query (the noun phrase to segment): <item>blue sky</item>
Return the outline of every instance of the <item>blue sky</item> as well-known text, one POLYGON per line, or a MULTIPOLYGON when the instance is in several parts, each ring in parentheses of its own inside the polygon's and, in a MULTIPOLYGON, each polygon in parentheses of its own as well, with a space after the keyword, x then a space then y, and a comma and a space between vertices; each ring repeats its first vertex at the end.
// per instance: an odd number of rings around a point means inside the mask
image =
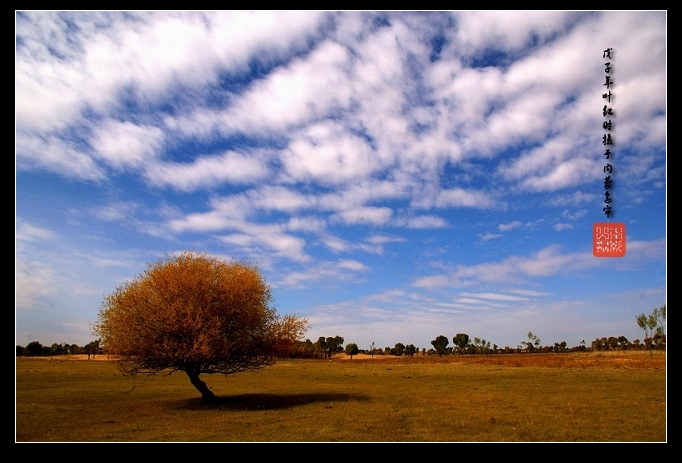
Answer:
POLYGON ((547 346, 565 340, 571 347, 606 335, 643 339, 634 317, 667 303, 666 247, 667 12, 493 11, 437 12, 162 12, 16 12, 15 108, 16 130, 15 313, 16 343, 86 343, 94 339, 91 329, 104 296, 168 254, 193 249, 229 260, 247 260, 258 265, 270 285, 279 313, 296 313, 310 320, 309 339, 339 335, 363 348, 409 344, 429 348, 435 336, 465 333, 501 346, 517 346, 531 330, 547 346), (603 85, 605 80, 603 49, 612 47, 613 216, 604 215, 603 85), (619 259, 592 256, 592 225, 597 222, 623 222, 627 228, 627 254, 619 259))

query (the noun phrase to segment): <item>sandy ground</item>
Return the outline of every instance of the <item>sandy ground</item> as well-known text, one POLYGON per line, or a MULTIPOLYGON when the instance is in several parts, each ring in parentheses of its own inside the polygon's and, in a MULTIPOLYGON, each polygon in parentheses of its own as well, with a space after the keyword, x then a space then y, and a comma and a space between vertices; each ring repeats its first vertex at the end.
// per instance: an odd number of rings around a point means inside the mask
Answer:
POLYGON ((20 357, 23 359, 34 359, 38 360, 59 361, 73 361, 88 360, 92 361, 103 360, 113 360, 109 356, 105 355, 90 356, 90 360, 86 354, 77 354, 75 355, 67 355, 47 356, 25 357, 20 357))
MULTIPOLYGON (((390 355, 376 355, 372 356, 368 354, 358 354, 352 356, 352 360, 358 359, 359 360, 375 360, 390 359, 397 360, 403 357, 399 357, 390 355)), ((344 353, 342 354, 337 354, 333 356, 333 360, 351 360, 351 356, 344 353)))
MULTIPOLYGON (((113 357, 102 355, 90 356, 90 358, 85 354, 78 354, 76 355, 50 356, 46 357, 25 357, 27 358, 47 360, 59 360, 63 361, 65 360, 70 361, 79 360, 113 360, 113 357)), ((376 355, 372 356, 368 354, 358 354, 352 356, 352 360, 387 360, 389 359, 398 360, 402 358, 389 355, 376 355)), ((344 353, 338 353, 333 356, 333 360, 351 360, 350 356, 344 353)))
MULTIPOLYGON (((114 358, 106 355, 100 355, 92 356, 88 359, 87 354, 79 354, 75 355, 66 355, 42 357, 41 356, 33 357, 23 357, 29 359, 35 359, 55 361, 75 361, 88 360, 92 361, 105 360, 114 360, 114 358)), ((352 360, 377 360, 400 359, 400 357, 385 355, 376 355, 372 356, 368 354, 356 354, 358 355, 353 355, 352 360)), ((351 360, 350 356, 344 353, 338 353, 333 356, 333 360, 351 360)))

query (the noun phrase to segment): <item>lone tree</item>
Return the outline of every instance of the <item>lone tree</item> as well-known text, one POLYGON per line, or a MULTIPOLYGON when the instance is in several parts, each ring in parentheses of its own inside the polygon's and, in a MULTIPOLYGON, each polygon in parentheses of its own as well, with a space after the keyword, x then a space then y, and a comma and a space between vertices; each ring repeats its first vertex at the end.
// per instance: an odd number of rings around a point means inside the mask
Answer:
POLYGON ((350 356, 351 360, 353 355, 357 355, 359 353, 359 349, 357 344, 355 343, 348 343, 345 347, 345 353, 350 356))
POLYGON ((215 395, 200 378, 200 374, 229 374, 260 369, 273 364, 278 358, 288 354, 289 350, 303 335, 307 328, 307 320, 291 315, 280 317, 272 305, 271 291, 256 267, 245 262, 228 262, 193 251, 186 251, 177 256, 167 256, 167 260, 148 265, 148 269, 132 281, 122 285, 104 299, 93 331, 100 338, 101 344, 108 354, 117 357, 120 370, 129 375, 184 371, 205 401, 215 400, 215 395))

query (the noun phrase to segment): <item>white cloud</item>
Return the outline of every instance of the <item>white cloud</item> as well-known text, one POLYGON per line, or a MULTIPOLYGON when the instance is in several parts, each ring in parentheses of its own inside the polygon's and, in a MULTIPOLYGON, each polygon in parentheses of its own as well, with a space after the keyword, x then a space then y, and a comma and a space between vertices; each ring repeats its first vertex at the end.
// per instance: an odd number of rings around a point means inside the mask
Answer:
POLYGON ((370 295, 365 298, 368 301, 372 301, 388 303, 392 303, 397 300, 404 299, 409 297, 408 293, 404 290, 400 289, 396 289, 388 291, 382 293, 370 295))
POLYGON ((159 151, 163 146, 164 134, 159 128, 150 126, 140 126, 127 122, 109 121, 98 123, 94 130, 91 142, 97 156, 101 158, 110 165, 118 169, 129 168, 138 168, 153 161, 159 155, 159 151))
POLYGON ((294 60, 289 66, 278 68, 264 79, 255 83, 247 92, 234 99, 231 105, 214 120, 218 130, 226 134, 238 131, 248 133, 268 132, 272 131, 283 132, 289 128, 327 116, 331 110, 348 108, 352 93, 343 69, 348 65, 349 56, 344 48, 331 42, 326 42, 319 45, 310 55, 294 60))
POLYGON ((340 260, 335 262, 329 261, 320 262, 314 265, 310 266, 307 270, 298 272, 291 272, 287 274, 277 282, 275 286, 280 287, 303 288, 307 287, 312 284, 323 280, 330 285, 334 285, 338 282, 342 281, 347 282, 355 282, 359 281, 358 273, 368 271, 368 268, 363 264, 354 260, 340 260))
POLYGON ((667 255, 667 238, 661 238, 663 239, 652 241, 631 240, 626 243, 627 249, 627 256, 635 261, 641 260, 664 259, 667 255))
POLYGON ((521 289, 515 288, 517 289, 510 289, 508 292, 515 294, 519 294, 524 296, 535 297, 539 297, 550 296, 551 294, 552 293, 542 292, 543 291, 529 290, 521 289))
POLYGON ((17 309, 32 309, 38 302, 40 298, 56 294, 58 285, 55 270, 50 266, 44 263, 37 261, 27 261, 17 257, 15 267, 15 303, 17 309))
POLYGON ((326 227, 326 221, 317 217, 310 216, 306 217, 291 217, 287 223, 287 230, 294 231, 301 231, 311 233, 320 233, 324 231, 326 227))
POLYGON ((139 205, 137 203, 129 202, 118 202, 114 203, 111 203, 107 205, 94 208, 91 210, 94 216, 101 220, 113 222, 116 221, 122 221, 130 219, 133 212, 138 209, 139 205))
POLYGON ((499 238, 500 238, 504 235, 498 234, 494 234, 492 233, 488 232, 484 234, 479 234, 480 239, 484 242, 492 240, 499 238))
POLYGON ((345 252, 355 248, 355 244, 348 241, 335 236, 329 235, 324 235, 320 240, 324 246, 334 253, 345 252))
POLYGON ((52 231, 35 225, 21 219, 16 220, 17 229, 15 235, 16 240, 22 242, 29 242, 56 239, 56 234, 52 231))
POLYGON ((90 156, 75 148, 68 142, 52 135, 33 135, 17 129, 16 152, 16 167, 18 171, 44 170, 53 172, 65 177, 88 181, 100 181, 106 178, 105 171, 90 156))
POLYGON ((354 260, 340 260, 338 263, 339 268, 348 270, 357 271, 364 271, 369 269, 365 265, 358 261, 354 260))
POLYGON ((502 224, 498 225, 498 230, 501 231, 509 231, 522 226, 522 222, 518 221, 513 221, 511 222, 506 224, 502 224))
POLYGON ((246 195, 252 203, 253 207, 267 211, 277 211, 291 213, 313 208, 317 205, 318 200, 312 195, 304 195, 295 190, 280 186, 265 185, 257 189, 249 190, 246 195))
POLYGON ((576 192, 568 194, 557 195, 552 198, 550 202, 551 205, 562 207, 567 206, 573 206, 598 203, 599 199, 601 199, 601 195, 594 193, 586 193, 582 191, 576 191, 576 192))
MULTIPOLYGON (((184 91, 203 92, 205 85, 216 83, 220 69, 230 72, 248 72, 248 64, 255 54, 266 60, 281 58, 308 48, 308 38, 317 34, 324 12, 125 12, 92 13, 88 12, 21 12, 17 17, 16 96, 15 112, 18 134, 18 159, 26 157, 34 161, 22 160, 20 164, 40 162, 41 166, 65 175, 87 178, 102 178, 91 165, 85 173, 76 163, 74 153, 59 153, 59 160, 46 161, 43 150, 31 148, 47 137, 61 138, 60 132, 83 123, 86 113, 102 114, 123 109, 123 96, 130 96, 143 107, 154 106, 162 96, 183 96, 172 93, 184 86, 184 91), (277 42, 271 40, 274 33, 278 38, 277 42)), ((121 142, 128 145, 126 150, 116 143, 116 132, 108 136, 103 126, 94 141, 100 155, 115 165, 137 163, 156 149, 162 136, 157 132, 138 138, 127 129, 121 142)))
POLYGON ((455 14, 457 21, 457 36, 452 46, 457 47, 466 54, 470 54, 486 48, 502 49, 512 51, 528 46, 536 37, 541 42, 564 30, 577 13, 556 11, 527 11, 468 11, 464 13, 455 14))
POLYGON ((372 149, 363 138, 349 134, 341 125, 329 121, 310 126, 303 132, 295 134, 287 149, 282 155, 283 168, 293 181, 313 181, 320 184, 335 184, 344 183, 357 179, 363 179, 369 176, 379 167, 372 149))
POLYGON ((497 293, 472 293, 463 292, 459 293, 459 297, 469 297, 477 299, 489 300, 504 301, 515 301, 515 302, 528 300, 528 297, 522 297, 503 294, 497 293))
POLYGON ((268 175, 269 171, 265 158, 257 153, 253 154, 243 154, 229 151, 216 156, 206 156, 200 157, 188 164, 161 162, 146 167, 145 175, 154 186, 168 186, 181 191, 190 191, 218 186, 225 183, 234 184, 249 184, 262 179, 268 175))
POLYGON ((447 276, 443 275, 433 275, 431 276, 419 277, 414 280, 412 284, 413 287, 429 289, 433 288, 444 287, 449 285, 449 280, 447 276))
POLYGON ((567 218, 571 220, 578 220, 584 217, 588 214, 588 210, 584 209, 577 211, 564 210, 562 213, 562 216, 567 218))
POLYGON ((296 262, 306 262, 311 259, 309 255, 304 252, 305 241, 301 238, 285 233, 280 226, 274 225, 240 224, 233 224, 231 225, 240 232, 219 236, 218 239, 223 243, 234 246, 240 249, 240 254, 244 253, 255 257, 264 251, 273 253, 275 257, 290 259, 296 262))
POLYGON ((225 211, 218 210, 214 210, 206 213, 191 213, 182 218, 176 219, 171 219, 168 224, 171 230, 177 233, 188 232, 205 232, 220 231, 232 228, 237 221, 242 220, 243 216, 246 212, 237 212, 235 218, 225 211))
MULTIPOLYGON (((548 141, 542 145, 527 152, 512 161, 508 166, 504 166, 499 169, 501 175, 510 180, 518 180, 523 185, 534 191, 554 191, 589 180, 598 178, 599 173, 598 166, 599 159, 594 156, 590 159, 584 156, 572 156, 572 152, 576 149, 574 143, 566 137, 562 139, 556 138, 548 141)), ((595 135, 594 149, 599 150, 598 140, 595 135)))
POLYGON ((406 241, 404 238, 395 236, 377 235, 371 235, 367 240, 367 244, 358 244, 357 247, 367 252, 380 255, 384 253, 384 245, 391 243, 397 243, 406 241))
POLYGON ((392 223, 398 226, 403 226, 409 229, 435 229, 446 228, 449 226, 447 221, 440 217, 432 215, 422 215, 420 216, 397 218, 392 223))
POLYGON ((529 276, 540 276, 545 277, 553 275, 557 273, 583 268, 587 268, 598 265, 591 256, 580 253, 576 253, 562 254, 560 246, 551 246, 541 250, 528 258, 515 261, 511 260, 506 261, 509 264, 513 264, 511 270, 520 271, 522 275, 529 276))
POLYGON ((376 225, 383 225, 389 222, 393 213, 392 209, 387 207, 368 207, 359 207, 338 212, 330 217, 330 221, 343 223, 347 225, 357 224, 376 225))
MULTIPOLYGON (((510 256, 498 262, 483 263, 469 266, 465 265, 458 265, 443 274, 423 277, 415 277, 411 286, 424 288, 453 287, 462 287, 485 283, 493 283, 497 284, 505 282, 522 283, 534 278, 544 278, 560 275, 569 276, 581 271, 598 267, 606 264, 604 260, 594 258, 590 252, 563 252, 559 245, 552 245, 532 254, 525 256, 510 256)), ((647 260, 659 258, 664 252, 665 240, 657 242, 638 242, 628 243, 628 252, 629 260, 622 265, 632 265, 641 260, 647 260)))
POLYGON ((468 191, 462 188, 455 188, 451 189, 440 190, 432 200, 425 200, 417 205, 421 207, 435 207, 439 208, 462 207, 468 207, 480 209, 487 209, 499 206, 494 199, 484 192, 478 191, 468 191))
POLYGON ((403 242, 406 240, 400 237, 381 235, 373 235, 368 238, 368 242, 374 245, 378 245, 380 246, 388 243, 403 242))

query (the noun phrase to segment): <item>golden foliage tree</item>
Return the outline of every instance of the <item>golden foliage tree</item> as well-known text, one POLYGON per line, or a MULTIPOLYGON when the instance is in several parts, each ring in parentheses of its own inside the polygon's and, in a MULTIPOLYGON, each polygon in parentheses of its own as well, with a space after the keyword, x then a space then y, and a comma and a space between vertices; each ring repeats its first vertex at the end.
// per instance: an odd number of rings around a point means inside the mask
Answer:
POLYGON ((93 329, 107 353, 117 358, 120 369, 126 374, 153 374, 163 371, 184 371, 206 401, 215 400, 215 395, 200 378, 200 374, 228 374, 259 369, 271 365, 288 351, 306 332, 308 320, 292 315, 280 317, 272 305, 271 291, 256 267, 245 262, 227 262, 192 250, 153 264, 135 279, 122 285, 104 299, 93 329))

